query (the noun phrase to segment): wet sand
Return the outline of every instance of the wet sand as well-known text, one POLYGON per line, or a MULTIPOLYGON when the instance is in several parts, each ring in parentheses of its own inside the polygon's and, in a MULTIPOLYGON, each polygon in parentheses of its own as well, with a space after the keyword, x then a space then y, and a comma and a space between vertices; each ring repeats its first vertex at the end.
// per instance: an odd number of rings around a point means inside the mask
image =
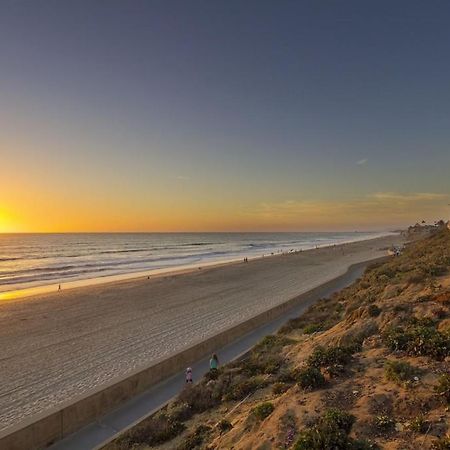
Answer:
POLYGON ((148 366, 158 359, 177 353, 182 349, 250 318, 344 273, 350 265, 385 255, 387 246, 403 241, 398 235, 344 245, 252 260, 247 263, 237 263, 148 279, 142 278, 74 289, 24 298, 0 301, 0 430, 61 403, 118 377, 122 377, 140 367, 148 366))

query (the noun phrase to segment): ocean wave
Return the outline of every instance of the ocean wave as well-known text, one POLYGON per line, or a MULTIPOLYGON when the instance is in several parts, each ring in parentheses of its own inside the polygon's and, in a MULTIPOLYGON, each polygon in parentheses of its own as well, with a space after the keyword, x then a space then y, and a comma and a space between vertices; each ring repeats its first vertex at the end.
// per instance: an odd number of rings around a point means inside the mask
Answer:
POLYGON ((94 273, 99 271, 110 270, 116 270, 125 267, 132 270, 137 268, 144 270, 148 268, 154 269, 157 264, 172 262, 188 263, 198 261, 202 259, 209 259, 227 254, 227 252, 220 251, 218 252, 211 252, 198 254, 178 255, 180 254, 163 257, 156 257, 144 259, 126 259, 118 261, 109 261, 72 265, 37 267, 12 271, 8 271, 0 272, 0 285, 22 282, 22 277, 27 277, 27 281, 36 280, 40 280, 51 274, 57 276, 64 277, 69 274, 75 274, 94 273))
POLYGON ((0 237, 0 285, 11 285, 23 287, 67 280, 81 279, 187 265, 257 256, 283 250, 314 248, 317 245, 328 245, 374 237, 375 233, 240 233, 171 234, 94 234, 78 235, 74 234, 60 235, 18 235, 6 238, 0 237))

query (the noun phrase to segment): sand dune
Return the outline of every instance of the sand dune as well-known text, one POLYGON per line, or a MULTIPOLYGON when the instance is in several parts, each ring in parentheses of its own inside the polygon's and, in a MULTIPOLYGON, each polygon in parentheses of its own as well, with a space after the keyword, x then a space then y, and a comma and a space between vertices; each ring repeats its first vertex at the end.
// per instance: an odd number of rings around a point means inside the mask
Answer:
POLYGON ((391 236, 346 245, 260 259, 181 274, 149 279, 139 279, 93 286, 26 298, 3 301, 0 305, 0 430, 25 418, 48 409, 115 378, 120 377, 142 366, 147 366, 157 359, 171 355, 190 345, 296 296, 345 272, 349 265, 386 254, 385 247, 402 239, 398 236, 391 236))

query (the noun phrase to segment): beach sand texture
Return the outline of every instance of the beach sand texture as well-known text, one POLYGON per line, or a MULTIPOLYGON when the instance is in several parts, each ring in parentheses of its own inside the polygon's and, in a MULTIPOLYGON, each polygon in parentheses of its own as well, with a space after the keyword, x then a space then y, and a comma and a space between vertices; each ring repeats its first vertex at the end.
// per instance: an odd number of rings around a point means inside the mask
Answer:
POLYGON ((26 418, 55 406, 117 377, 122 377, 138 368, 149 366, 157 359, 168 356, 290 299, 344 273, 350 265, 385 255, 387 246, 403 241, 399 235, 380 238, 339 246, 253 260, 247 263, 238 263, 171 276, 167 275, 150 279, 144 278, 80 288, 20 299, 6 300, 0 303, 0 429, 4 429, 26 418))

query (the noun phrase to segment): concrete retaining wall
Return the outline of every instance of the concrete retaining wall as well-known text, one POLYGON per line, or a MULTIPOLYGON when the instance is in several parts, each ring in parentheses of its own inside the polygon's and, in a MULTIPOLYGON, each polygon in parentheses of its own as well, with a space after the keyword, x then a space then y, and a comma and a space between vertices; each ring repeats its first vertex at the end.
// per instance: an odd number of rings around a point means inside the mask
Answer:
POLYGON ((278 317, 299 304, 310 304, 334 287, 339 288, 351 272, 368 264, 362 263, 353 266, 344 274, 301 295, 262 313, 244 322, 222 332, 204 341, 198 343, 166 359, 158 361, 151 366, 91 391, 84 394, 40 415, 32 417, 0 433, 0 449, 5 450, 39 450, 46 447, 101 417, 121 404, 159 382, 175 374, 189 365, 194 361, 201 359, 258 327, 278 317))

